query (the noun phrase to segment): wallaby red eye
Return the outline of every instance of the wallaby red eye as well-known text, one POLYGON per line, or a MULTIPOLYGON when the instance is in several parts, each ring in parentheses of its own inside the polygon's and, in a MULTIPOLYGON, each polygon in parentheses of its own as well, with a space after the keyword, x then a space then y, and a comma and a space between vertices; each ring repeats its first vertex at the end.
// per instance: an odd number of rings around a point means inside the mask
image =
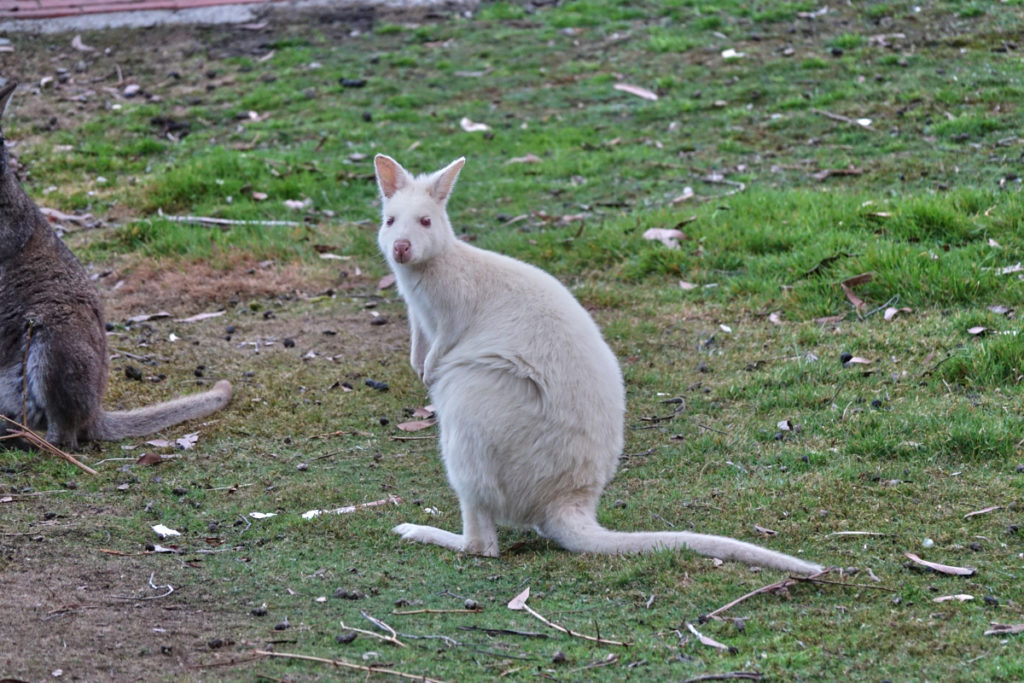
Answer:
POLYGON ((420 224, 424 227, 430 227, 431 223, 431 219, 425 216, 420 218, 420 224))
POLYGON ((386 220, 386 225, 390 226, 394 224, 395 220, 395 216, 388 216, 386 220))

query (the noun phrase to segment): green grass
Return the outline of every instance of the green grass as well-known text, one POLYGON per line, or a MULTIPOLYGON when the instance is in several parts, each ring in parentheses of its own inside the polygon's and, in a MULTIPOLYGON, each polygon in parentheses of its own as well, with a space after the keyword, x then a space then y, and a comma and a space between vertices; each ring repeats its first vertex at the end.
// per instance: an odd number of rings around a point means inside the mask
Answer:
MULTIPOLYGON (((74 529, 60 539, 61 553, 111 563, 95 549, 141 550, 158 522, 181 530, 184 556, 141 556, 140 566, 175 584, 178 608, 199 607, 233 640, 232 657, 281 639, 276 649, 458 680, 548 676, 565 680, 683 680, 705 674, 756 670, 772 680, 1016 680, 1023 676, 1019 636, 983 636, 990 623, 1024 623, 1019 575, 1024 347, 1017 313, 994 313, 1024 301, 1024 279, 1002 269, 1024 260, 1024 209, 1019 180, 1019 51, 1003 49, 1024 24, 1021 3, 841 3, 814 17, 818 3, 586 0, 534 7, 517 2, 484 3, 474 16, 411 22, 389 19, 355 35, 309 24, 276 26, 247 53, 223 55, 212 29, 197 30, 199 46, 171 64, 137 65, 161 101, 123 100, 120 109, 95 108, 53 134, 18 116, 18 99, 3 121, 39 203, 111 217, 109 226, 67 238, 84 261, 130 268, 145 259, 169 269, 268 261, 314 267, 325 248, 345 258, 334 295, 289 290, 276 297, 242 295, 224 317, 194 326, 155 320, 153 335, 119 329, 112 346, 163 358, 164 384, 131 382, 115 359, 108 405, 137 405, 190 389, 196 364, 237 383, 238 396, 189 452, 156 468, 110 461, 92 478, 39 455, 0 452, 3 489, 18 497, 3 508, 5 528, 27 536, 0 537, 0 570, 29 555, 48 512, 74 529), (449 208, 457 229, 479 245, 534 263, 557 275, 594 314, 622 363, 628 396, 626 456, 598 511, 602 523, 617 529, 691 528, 743 538, 856 571, 848 586, 802 584, 750 599, 718 621, 698 625, 699 616, 780 577, 677 552, 615 558, 571 556, 527 531, 501 531, 502 558, 483 559, 400 543, 388 530, 398 522, 430 520, 457 530, 458 508, 431 440, 402 441, 396 426, 429 399, 408 367, 402 301, 374 287, 385 271, 373 238, 378 212, 371 157, 386 152, 414 171, 431 171, 464 154, 469 159, 449 208), (629 649, 601 646, 558 633, 504 604, 529 584, 536 611, 577 631, 633 641, 629 649), (373 630, 360 609, 413 636, 446 636, 459 643, 404 637, 411 647, 397 648, 364 636, 340 645, 341 625, 373 630), (295 222, 292 226, 235 225, 224 231, 169 220, 159 214, 295 222), (937 562, 978 567, 973 577, 944 576, 908 567, 907 551, 937 562), (303 521, 305 510, 383 499, 392 494, 405 502, 303 521), (642 238, 646 229, 677 227, 687 234, 676 250, 642 238), (483 613, 391 614, 395 609, 460 609, 468 598, 483 605, 483 613), (852 289, 865 305, 855 310, 840 283, 864 272, 873 277, 852 289), (725 653, 699 644, 684 622, 736 649, 725 653), (189 122, 188 135, 167 137, 158 116, 189 122), (621 81, 658 92, 656 102, 613 89, 621 81), (547 639, 487 633, 467 627, 545 632, 547 639), (668 415, 670 397, 683 397, 686 410, 660 423, 642 419, 668 415), (462 117, 491 126, 487 134, 462 131, 462 117), (958 592, 975 596, 969 603, 932 601, 958 592), (361 593, 356 601, 332 597, 337 588, 361 593), (844 352, 872 362, 844 368, 844 352), (388 393, 366 387, 367 378, 388 382, 388 393), (872 35, 905 33, 881 47, 872 35), (371 327, 370 310, 391 322, 371 327), (910 308, 887 321, 884 308, 910 308), (32 497, 26 489, 66 493, 32 497), (531 153, 538 163, 510 163, 531 153)), ((211 670, 219 680, 314 679, 334 674, 322 663, 266 661, 211 670)), ((125 456, 115 443, 88 452, 90 462, 125 456)), ((96 33, 83 41, 101 47, 114 38, 96 33)), ((216 658, 192 642, 197 661, 216 658)), ((30 48, 51 59, 44 40, 30 48)))

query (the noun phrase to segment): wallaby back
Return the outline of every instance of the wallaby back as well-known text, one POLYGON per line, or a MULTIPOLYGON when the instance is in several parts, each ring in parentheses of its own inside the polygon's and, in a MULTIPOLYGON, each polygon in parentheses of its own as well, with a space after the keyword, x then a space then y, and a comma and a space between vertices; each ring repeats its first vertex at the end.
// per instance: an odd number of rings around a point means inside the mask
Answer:
POLYGON ((474 247, 456 239, 445 209, 464 158, 435 173, 414 177, 388 156, 378 155, 375 160, 383 214, 378 240, 407 305, 411 336, 411 364, 428 388, 440 418, 440 446, 449 481, 459 498, 463 522, 462 535, 411 523, 394 528, 403 538, 484 555, 498 555, 496 524, 533 528, 575 552, 626 553, 684 546, 702 554, 800 573, 818 572, 818 565, 730 538, 685 532, 619 532, 606 530, 595 521, 599 496, 614 474, 623 446, 625 395, 619 364, 591 317, 563 285, 547 273, 519 261, 474 247))
MULTIPOLYGON (((184 420, 202 417, 226 406, 232 392, 229 382, 219 382, 211 391, 127 413, 105 413, 101 406, 109 369, 105 328, 100 300, 83 268, 23 189, 10 165, 3 134, 0 130, 0 413, 36 430, 45 430, 49 442, 75 448, 80 439, 117 439, 148 434, 184 420)), ((0 119, 4 113, 17 84, 9 84, 0 90, 0 119)))

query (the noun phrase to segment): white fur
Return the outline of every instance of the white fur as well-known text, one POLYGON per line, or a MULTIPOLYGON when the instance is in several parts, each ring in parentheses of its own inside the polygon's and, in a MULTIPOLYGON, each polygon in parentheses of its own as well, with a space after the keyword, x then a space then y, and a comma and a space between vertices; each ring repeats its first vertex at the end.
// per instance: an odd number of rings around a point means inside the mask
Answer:
POLYGON ((460 501, 464 533, 456 534, 429 526, 402 524, 393 529, 404 538, 486 556, 498 556, 496 525, 531 528, 575 552, 626 553, 686 546, 701 554, 800 573, 819 572, 818 565, 730 538, 683 532, 616 532, 602 528, 595 519, 600 494, 613 477, 623 445, 624 389, 618 362, 589 314, 554 277, 528 264, 466 244, 455 237, 445 207, 465 159, 459 159, 438 172, 414 178, 393 159, 379 154, 374 161, 383 204, 383 218, 378 240, 407 305, 411 331, 411 364, 427 386, 440 417, 440 448, 450 482, 460 501))

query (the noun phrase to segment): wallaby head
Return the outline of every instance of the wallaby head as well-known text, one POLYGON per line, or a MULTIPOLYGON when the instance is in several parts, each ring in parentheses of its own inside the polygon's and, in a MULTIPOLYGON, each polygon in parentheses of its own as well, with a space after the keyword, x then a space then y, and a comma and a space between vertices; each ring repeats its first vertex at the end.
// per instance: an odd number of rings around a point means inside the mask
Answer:
POLYGON ((375 157, 376 175, 382 198, 382 222, 378 238, 381 250, 388 260, 393 270, 421 266, 431 260, 451 245, 456 239, 446 212, 446 204, 466 158, 459 158, 444 168, 431 174, 414 177, 392 158, 380 154, 375 157))

